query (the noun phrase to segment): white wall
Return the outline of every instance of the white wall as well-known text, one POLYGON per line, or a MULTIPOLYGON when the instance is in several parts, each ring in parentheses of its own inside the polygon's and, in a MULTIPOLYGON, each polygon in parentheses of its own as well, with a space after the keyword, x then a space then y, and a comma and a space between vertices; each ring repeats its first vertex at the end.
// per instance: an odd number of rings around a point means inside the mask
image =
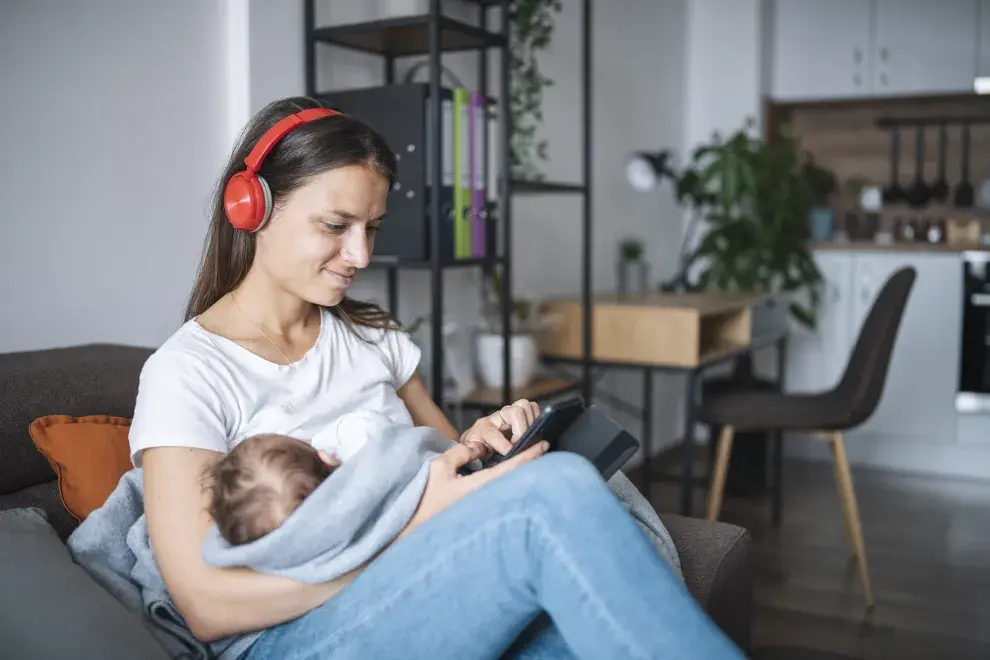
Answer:
POLYGON ((178 0, 171 2, 10 0, 0 3, 0 138, 4 150, 0 173, 0 198, 4 202, 3 237, 0 241, 0 352, 96 341, 157 344, 179 323, 204 233, 204 207, 225 151, 221 3, 215 0, 178 0))

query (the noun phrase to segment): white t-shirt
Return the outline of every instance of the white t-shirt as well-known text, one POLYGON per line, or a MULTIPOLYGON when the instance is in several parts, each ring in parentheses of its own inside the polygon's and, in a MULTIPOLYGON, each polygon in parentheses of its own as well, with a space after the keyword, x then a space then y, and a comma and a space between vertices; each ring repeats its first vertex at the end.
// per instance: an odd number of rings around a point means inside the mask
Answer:
POLYGON ((311 443, 314 447, 321 450, 343 462, 350 460, 365 446, 370 439, 387 432, 389 428, 395 428, 396 422, 380 411, 365 408, 346 413, 338 418, 326 428, 314 434, 311 443))
POLYGON ((413 424, 411 417, 396 391, 412 377, 419 363, 420 350, 404 332, 355 327, 372 344, 362 340, 326 309, 321 316, 321 329, 316 343, 301 359, 290 365, 281 365, 265 360, 232 341, 207 331, 193 319, 185 323, 148 359, 141 372, 134 415, 129 434, 131 457, 135 466, 141 466, 141 451, 150 447, 169 446, 198 448, 227 452, 246 437, 259 433, 280 433, 311 442, 315 434, 330 427, 343 414, 364 409, 383 414, 390 422, 413 424))

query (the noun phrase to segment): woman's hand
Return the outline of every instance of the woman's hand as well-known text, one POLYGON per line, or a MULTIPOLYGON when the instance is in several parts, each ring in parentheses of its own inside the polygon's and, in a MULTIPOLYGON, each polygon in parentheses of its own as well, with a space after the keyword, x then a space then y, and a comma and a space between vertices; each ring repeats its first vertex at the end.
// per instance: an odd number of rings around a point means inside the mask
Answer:
POLYGON ((536 403, 522 399, 480 419, 461 435, 460 442, 464 444, 479 443, 502 455, 506 454, 532 424, 539 414, 539 407, 536 403), (511 439, 507 440, 503 432, 510 429, 512 432, 511 439))
POLYGON ((549 446, 547 442, 538 442, 517 455, 490 468, 478 471, 466 476, 459 475, 459 469, 469 462, 478 458, 484 449, 481 445, 472 442, 468 444, 456 444, 431 462, 426 488, 417 509, 404 530, 399 534, 400 538, 476 489, 541 456, 547 451, 549 446))

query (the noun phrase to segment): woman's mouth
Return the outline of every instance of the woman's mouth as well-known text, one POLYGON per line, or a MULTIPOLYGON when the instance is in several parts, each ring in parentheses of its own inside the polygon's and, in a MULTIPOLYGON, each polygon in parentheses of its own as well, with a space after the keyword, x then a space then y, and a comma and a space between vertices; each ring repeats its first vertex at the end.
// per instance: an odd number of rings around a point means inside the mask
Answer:
POLYGON ((331 270, 324 269, 324 271, 336 285, 347 287, 346 286, 350 285, 353 280, 353 275, 349 276, 341 274, 331 270))

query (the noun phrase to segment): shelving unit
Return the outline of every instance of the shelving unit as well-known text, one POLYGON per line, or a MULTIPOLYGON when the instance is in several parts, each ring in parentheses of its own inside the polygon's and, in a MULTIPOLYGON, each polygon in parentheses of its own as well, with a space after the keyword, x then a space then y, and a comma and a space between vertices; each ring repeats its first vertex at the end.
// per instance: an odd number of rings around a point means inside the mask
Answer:
MULTIPOLYGON (((478 7, 477 25, 443 16, 440 0, 431 0, 429 13, 325 27, 315 26, 316 0, 305 0, 304 22, 305 38, 305 82, 307 95, 317 99, 334 91, 317 89, 317 45, 322 43, 380 56, 383 62, 383 84, 394 85, 396 58, 428 55, 429 99, 441 98, 441 55, 446 52, 478 51, 478 91, 491 100, 488 71, 489 49, 497 49, 500 62, 498 101, 494 106, 499 124, 497 205, 488 211, 495 214, 502 250, 487 257, 448 261, 440 259, 442 210, 440 195, 428 196, 429 259, 422 260, 375 254, 370 267, 387 270, 388 310, 396 316, 398 308, 399 271, 407 268, 431 271, 431 320, 443 318, 443 274, 446 269, 476 267, 488 270, 502 265, 502 300, 512 300, 512 237, 511 200, 514 195, 583 194, 582 243, 582 300, 584 312, 584 359, 581 379, 543 378, 515 391, 511 388, 510 305, 505 305, 502 314, 502 333, 505 340, 502 389, 479 388, 459 403, 463 408, 491 411, 520 398, 542 400, 580 388, 586 399, 591 397, 590 361, 591 219, 590 61, 591 57, 590 0, 583 0, 582 28, 583 88, 583 183, 565 183, 513 180, 509 170, 511 120, 507 111, 510 68, 508 0, 466 0, 478 7), (489 30, 489 11, 493 8, 501 8, 498 32, 489 30)), ((443 349, 442 322, 432 322, 430 339, 432 362, 427 384, 437 404, 443 406, 443 349)), ((442 130, 440 112, 430 115, 431 129, 425 157, 431 168, 431 181, 441 181, 442 130)), ((488 131, 483 131, 484 149, 488 154, 488 131)), ((489 162, 485 159, 485 181, 489 181, 489 162)))

